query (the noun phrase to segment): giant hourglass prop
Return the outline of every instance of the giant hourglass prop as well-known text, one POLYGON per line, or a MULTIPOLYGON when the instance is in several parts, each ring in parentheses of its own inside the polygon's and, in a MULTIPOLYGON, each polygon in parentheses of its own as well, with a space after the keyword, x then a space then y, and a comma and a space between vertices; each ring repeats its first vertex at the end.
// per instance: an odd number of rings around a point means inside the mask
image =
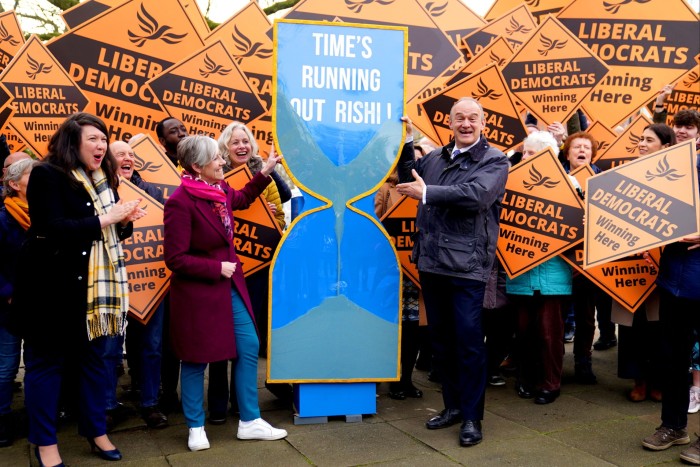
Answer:
POLYGON ((297 409, 302 416, 341 415, 369 413, 366 408, 353 406, 353 400, 364 398, 376 406, 374 382, 399 379, 400 295, 400 264, 387 234, 370 211, 368 200, 394 167, 403 138, 404 86, 406 65, 407 35, 406 28, 306 21, 279 20, 274 24, 275 74, 273 81, 273 123, 276 144, 295 183, 320 202, 318 206, 303 213, 288 227, 273 260, 270 276, 270 306, 267 381, 297 383, 297 409))

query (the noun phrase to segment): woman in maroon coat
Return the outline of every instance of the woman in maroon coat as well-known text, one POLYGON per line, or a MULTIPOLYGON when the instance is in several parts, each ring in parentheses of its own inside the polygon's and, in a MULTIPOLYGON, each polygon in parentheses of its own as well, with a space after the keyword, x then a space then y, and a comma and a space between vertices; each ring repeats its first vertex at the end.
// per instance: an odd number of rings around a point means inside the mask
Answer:
POLYGON ((233 244, 234 226, 232 210, 246 208, 256 199, 271 180, 269 175, 281 157, 270 157, 261 171, 240 191, 234 190, 224 180, 224 161, 220 155, 217 142, 209 137, 193 136, 182 139, 178 145, 178 160, 184 169, 181 185, 165 204, 164 221, 165 232, 164 251, 166 264, 173 272, 171 283, 171 334, 174 353, 182 360, 181 383, 183 410, 189 430, 188 446, 192 451, 210 448, 203 426, 205 415, 203 405, 204 372, 208 363, 235 358, 236 390, 240 412, 237 438, 270 440, 285 438, 287 431, 274 428, 260 418, 257 393, 257 359, 259 343, 243 275, 233 244))

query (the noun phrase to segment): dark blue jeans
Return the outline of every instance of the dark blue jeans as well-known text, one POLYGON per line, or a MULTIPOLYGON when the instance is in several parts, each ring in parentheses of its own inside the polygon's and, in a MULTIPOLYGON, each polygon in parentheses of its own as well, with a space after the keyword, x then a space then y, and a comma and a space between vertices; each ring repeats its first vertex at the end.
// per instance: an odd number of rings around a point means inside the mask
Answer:
POLYGON ((14 389, 14 381, 18 371, 20 361, 21 339, 10 333, 5 326, 0 325, 0 415, 4 415, 10 413, 14 389))
POLYGON ((25 368, 25 403, 29 419, 29 442, 41 446, 57 444, 56 430, 59 398, 62 379, 69 363, 77 365, 77 380, 79 412, 79 434, 87 438, 93 438, 106 434, 105 396, 107 391, 108 378, 103 358, 107 337, 100 337, 88 342, 86 334, 80 342, 70 344, 71 350, 36 348, 30 343, 25 342, 24 356, 25 368))
POLYGON ((484 412, 484 398, 486 383, 486 350, 482 325, 482 309, 485 287, 484 282, 450 276, 420 272, 420 281, 425 303, 436 370, 442 375, 443 399, 446 409, 461 409, 463 420, 482 420, 484 412))
POLYGON ((162 345, 163 341, 163 323, 165 303, 163 301, 153 313, 148 323, 144 325, 132 318, 128 318, 129 323, 126 334, 126 348, 130 373, 133 381, 138 381, 138 388, 141 392, 140 402, 142 407, 152 407, 158 404, 158 396, 161 380, 162 345))

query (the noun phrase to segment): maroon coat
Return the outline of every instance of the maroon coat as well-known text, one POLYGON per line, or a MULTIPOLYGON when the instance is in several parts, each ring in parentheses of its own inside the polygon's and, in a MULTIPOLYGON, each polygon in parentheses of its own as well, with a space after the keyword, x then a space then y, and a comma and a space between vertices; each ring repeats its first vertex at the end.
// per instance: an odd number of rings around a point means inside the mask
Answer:
MULTIPOLYGON (((232 243, 228 240, 222 223, 208 201, 194 197, 181 186, 177 189, 165 204, 164 219, 164 253, 166 265, 173 271, 170 290, 170 330, 174 353, 180 360, 196 363, 206 363, 235 358, 236 354, 232 312, 231 288, 235 287, 241 296, 251 316, 253 315, 241 265, 232 243), (236 271, 230 280, 221 276, 221 263, 225 261, 237 263, 236 271)), ((256 199, 272 179, 259 173, 241 190, 235 190, 223 182, 232 226, 234 225, 232 210, 246 208, 256 199)))

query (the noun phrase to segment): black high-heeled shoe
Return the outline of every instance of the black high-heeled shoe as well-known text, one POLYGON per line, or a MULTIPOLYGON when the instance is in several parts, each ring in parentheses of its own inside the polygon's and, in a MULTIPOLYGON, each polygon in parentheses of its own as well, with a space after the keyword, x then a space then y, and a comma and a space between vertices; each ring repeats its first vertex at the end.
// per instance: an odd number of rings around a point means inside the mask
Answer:
POLYGON ((111 461, 117 461, 122 459, 122 455, 118 449, 108 450, 103 450, 97 445, 93 439, 88 438, 88 442, 91 447, 91 451, 104 460, 111 461))
MULTIPOLYGON (((43 463, 41 458, 39 450, 39 446, 35 446, 35 455, 40 467, 46 467, 43 463)), ((54 467, 65 467, 64 463, 60 463, 55 466, 51 466, 54 467)))

